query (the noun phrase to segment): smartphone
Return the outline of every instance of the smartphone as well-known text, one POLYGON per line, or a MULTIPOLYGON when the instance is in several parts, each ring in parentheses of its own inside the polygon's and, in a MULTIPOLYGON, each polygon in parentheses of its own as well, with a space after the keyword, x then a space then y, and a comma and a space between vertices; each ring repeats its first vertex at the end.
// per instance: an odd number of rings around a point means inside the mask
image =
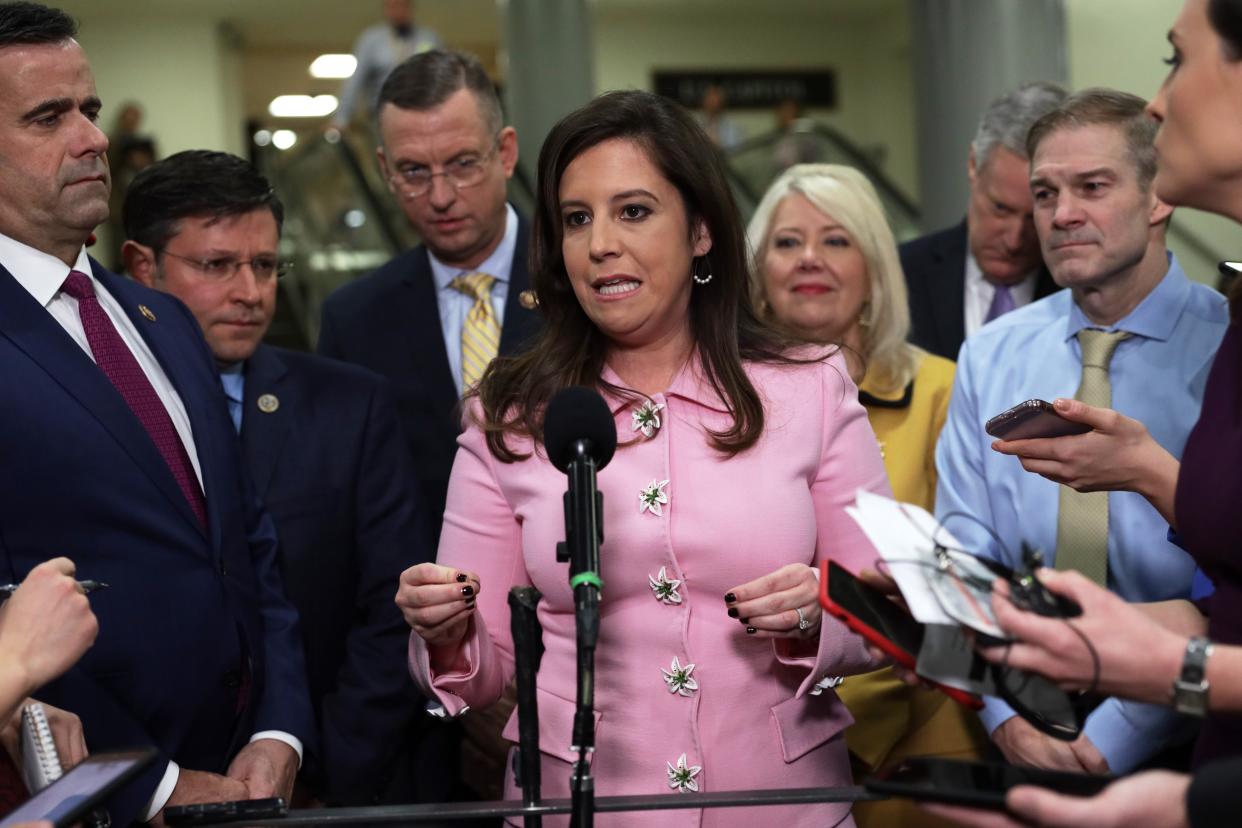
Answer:
POLYGON ((998 763, 984 763, 926 757, 913 757, 866 779, 863 784, 868 791, 891 796, 995 810, 1005 810, 1005 797, 1010 789, 1019 785, 1033 785, 1053 790, 1066 795, 1086 797, 1096 795, 1114 781, 1116 777, 1043 770, 998 763))
POLYGON ((56 828, 61 828, 79 823, 117 788, 134 778, 152 763, 158 754, 153 749, 93 754, 13 810, 0 823, 0 827, 44 820, 50 821, 56 828))
POLYGON ((285 816, 289 810, 283 798, 259 799, 197 804, 182 806, 172 806, 164 809, 164 820, 169 825, 197 826, 251 819, 267 819, 285 816))
POLYGON ((1011 440, 1067 436, 1091 432, 1091 427, 1085 424, 1070 421, 1062 417, 1051 403, 1038 399, 1029 399, 989 419, 985 425, 985 432, 996 439, 1011 440))
MULTIPOLYGON (((924 632, 922 624, 898 606, 885 595, 862 581, 834 561, 829 560, 824 565, 821 579, 820 604, 828 614, 842 621, 852 631, 862 636, 891 657, 899 664, 911 670, 915 669, 922 644, 924 632)), ((973 710, 983 709, 983 702, 979 697, 956 688, 934 683, 937 688, 956 701, 973 710)))

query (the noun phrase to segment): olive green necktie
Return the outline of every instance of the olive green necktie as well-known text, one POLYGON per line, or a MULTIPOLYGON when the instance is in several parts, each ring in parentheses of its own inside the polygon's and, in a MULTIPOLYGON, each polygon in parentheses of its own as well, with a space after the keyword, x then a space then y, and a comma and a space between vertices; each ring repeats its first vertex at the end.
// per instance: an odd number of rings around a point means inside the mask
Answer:
POLYGON ((500 326, 491 303, 491 289, 495 281, 494 277, 485 273, 475 272, 461 275, 453 279, 449 286, 476 300, 466 317, 461 336, 463 393, 478 383, 489 364, 497 356, 500 337, 500 326))
MULTIPOLYGON (((1062 570, 1077 570, 1101 586, 1107 586, 1108 532, 1108 492, 1081 493, 1063 484, 1060 488, 1057 536, 1056 568, 1062 570)), ((1095 407, 1110 408, 1112 400, 1109 366, 1117 345, 1130 334, 1122 332, 1109 332, 1083 328, 1077 335, 1082 353, 1082 376, 1075 399, 1095 407)))

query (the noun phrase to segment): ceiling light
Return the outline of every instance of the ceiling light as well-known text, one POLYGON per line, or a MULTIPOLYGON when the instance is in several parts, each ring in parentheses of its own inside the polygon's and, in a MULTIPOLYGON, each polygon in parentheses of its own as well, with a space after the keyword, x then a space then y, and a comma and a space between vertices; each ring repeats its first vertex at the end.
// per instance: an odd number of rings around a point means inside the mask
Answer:
POLYGON ((357 60, 352 54, 324 54, 317 57, 310 65, 309 70, 311 77, 329 79, 341 79, 351 77, 356 70, 357 60))
POLYGON ((274 146, 281 150, 286 150, 293 147, 297 140, 297 134, 291 130, 281 129, 272 133, 271 141, 274 146))
POLYGON ((289 118, 312 117, 323 117, 329 115, 337 109, 338 101, 335 96, 325 94, 313 96, 305 95, 281 95, 273 99, 269 105, 269 113, 274 117, 289 118))

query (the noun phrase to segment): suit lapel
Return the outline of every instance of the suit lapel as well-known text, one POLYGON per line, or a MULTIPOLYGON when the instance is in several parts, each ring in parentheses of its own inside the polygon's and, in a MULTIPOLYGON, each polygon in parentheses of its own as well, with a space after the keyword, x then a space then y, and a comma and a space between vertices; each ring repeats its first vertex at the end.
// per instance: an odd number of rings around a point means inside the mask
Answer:
POLYGON ((412 252, 412 265, 404 278, 407 289, 400 297, 401 306, 397 310, 404 323, 394 327, 393 335, 405 340, 399 344, 405 352, 406 364, 413 364, 416 372, 423 375, 438 419, 443 422, 457 422, 454 418, 459 402, 456 383, 450 370, 434 280, 426 247, 420 246, 412 252))
MULTIPOLYGON (((134 283, 107 270, 92 259, 93 274, 117 300, 161 367, 186 410, 200 470, 207 511, 209 538, 220 538, 221 528, 217 494, 221 481, 217 479, 215 464, 209 461, 222 449, 217 443, 207 415, 212 406, 219 406, 222 393, 218 385, 184 381, 196 358, 192 351, 197 344, 201 347, 201 334, 196 324, 179 326, 158 318, 153 321, 140 312, 142 303, 134 283)), ((199 531, 203 530, 158 450, 162 469, 166 471, 180 511, 199 531)))
POLYGON ((528 269, 529 227, 526 221, 519 216, 518 221, 518 230, 510 274, 510 282, 505 307, 499 351, 501 355, 510 355, 537 330, 539 323, 538 313, 521 306, 521 294, 530 288, 530 277, 528 269))
POLYGON ((36 363, 95 418, 188 522, 201 531, 199 524, 168 466, 145 429, 107 377, 58 323, 4 268, 0 266, 0 332, 36 363))
POLYGON ((287 381, 287 368, 279 352, 261 344, 245 366, 241 438, 243 454, 260 499, 265 499, 272 477, 292 428, 292 421, 300 404, 296 384, 287 381), (265 395, 270 395, 277 403, 274 411, 269 404, 260 408, 258 400, 265 395))
POLYGON ((935 252, 937 272, 931 300, 937 303, 935 316, 939 338, 942 343, 961 343, 965 340, 965 261, 967 253, 967 227, 965 221, 944 237, 943 246, 935 252))

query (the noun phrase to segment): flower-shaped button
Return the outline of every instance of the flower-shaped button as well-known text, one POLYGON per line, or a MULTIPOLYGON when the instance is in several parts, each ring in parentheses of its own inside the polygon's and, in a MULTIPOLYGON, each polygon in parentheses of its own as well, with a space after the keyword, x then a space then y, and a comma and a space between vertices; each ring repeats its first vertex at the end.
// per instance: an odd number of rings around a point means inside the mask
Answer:
POLYGON ((649 584, 657 600, 666 604, 673 605, 682 603, 682 597, 677 590, 683 581, 667 578, 666 567, 661 567, 656 577, 649 576, 649 584))
POLYGON ((641 432, 644 438, 651 438, 661 426, 659 412, 666 407, 662 402, 658 404, 646 399, 640 407, 632 411, 633 430, 641 432))
POLYGON ((698 792, 699 788, 696 778, 702 770, 701 766, 688 766, 687 756, 684 752, 677 760, 677 764, 667 763, 669 787, 681 793, 689 791, 698 792))
POLYGON ((808 691, 809 695, 817 696, 822 694, 825 689, 832 689, 844 684, 844 677, 840 676, 826 676, 819 681, 808 691))
POLYGON ((654 480, 640 492, 640 514, 647 511, 657 516, 662 516, 663 512, 662 507, 670 502, 668 495, 664 490, 670 483, 668 479, 662 481, 654 480))
POLYGON ((692 673, 696 665, 692 663, 682 666, 678 657, 674 656, 669 669, 660 668, 664 679, 670 693, 688 697, 699 688, 697 680, 692 677, 692 673))

